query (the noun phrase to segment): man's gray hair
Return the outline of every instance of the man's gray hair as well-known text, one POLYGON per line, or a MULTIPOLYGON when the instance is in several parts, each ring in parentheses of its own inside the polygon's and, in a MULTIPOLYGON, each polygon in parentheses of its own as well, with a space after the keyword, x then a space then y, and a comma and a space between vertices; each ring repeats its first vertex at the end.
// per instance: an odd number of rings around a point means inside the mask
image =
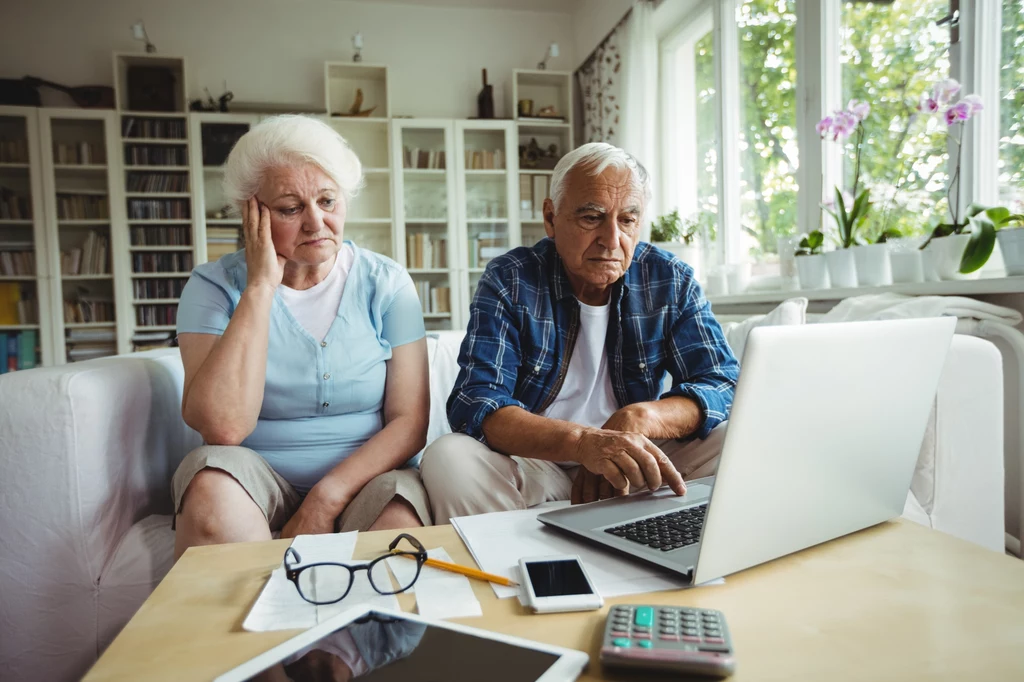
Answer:
POLYGON ((312 117, 299 115, 278 115, 261 121, 240 138, 230 153, 225 165, 223 188, 225 199, 238 208, 255 195, 266 171, 275 167, 312 164, 318 167, 337 184, 341 193, 349 200, 356 195, 363 185, 362 163, 344 138, 329 125, 312 117))
POLYGON ((650 176, 644 167, 631 154, 620 148, 604 142, 591 142, 583 145, 569 152, 559 160, 553 171, 550 188, 550 197, 557 212, 565 191, 565 180, 570 171, 578 167, 586 170, 593 176, 599 175, 609 167, 630 170, 635 187, 641 191, 645 207, 650 203, 652 196, 650 176))

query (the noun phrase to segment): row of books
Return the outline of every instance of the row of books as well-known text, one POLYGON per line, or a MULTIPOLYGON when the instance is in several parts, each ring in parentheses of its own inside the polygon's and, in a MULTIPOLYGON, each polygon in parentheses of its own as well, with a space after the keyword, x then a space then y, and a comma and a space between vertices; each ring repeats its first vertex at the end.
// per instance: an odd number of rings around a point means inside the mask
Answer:
POLYGON ((74 143, 68 143, 54 142, 54 160, 55 164, 73 165, 106 164, 106 159, 103 146, 85 141, 81 141, 74 143))
POLYGON ((29 159, 27 139, 23 138, 9 138, 0 136, 0 163, 28 163, 29 159))
POLYGON ((131 340, 132 344, 133 352, 137 352, 165 347, 172 345, 175 333, 172 331, 148 331, 144 332, 136 332, 131 340))
POLYGON ((442 169, 446 168, 446 155, 444 150, 430 150, 415 148, 403 147, 403 167, 412 169, 416 168, 421 169, 442 169))
POLYGON ((82 245, 61 253, 61 270, 64 275, 85 275, 106 274, 110 272, 108 260, 109 246, 109 238, 94 231, 90 231, 82 245))
POLYGON ((31 220, 32 214, 29 199, 27 196, 5 187, 0 187, 0 219, 7 220, 31 220))
POLYGON ((128 199, 128 216, 129 220, 138 219, 186 219, 190 218, 189 204, 187 199, 128 199))
POLYGON ((34 368, 37 364, 37 356, 38 334, 34 329, 18 332, 6 332, 0 333, 0 374, 26 369, 34 368))
POLYGON ((465 168, 474 170, 481 169, 505 169, 505 158, 503 149, 487 150, 473 150, 467 149, 465 152, 465 168))
POLYGON ((125 163, 131 165, 154 165, 185 166, 187 162, 187 149, 182 146, 158 146, 138 144, 126 145, 125 152, 125 163))
POLYGON ((109 297, 90 294, 87 290, 82 290, 74 299, 64 299, 64 316, 65 324, 73 324, 107 322, 113 322, 115 318, 115 308, 113 300, 109 297))
POLYGON ((133 280, 133 293, 135 299, 172 298, 179 298, 188 278, 177 279, 171 278, 157 278, 155 279, 137 279, 133 280))
POLYGON ((469 240, 469 268, 484 268, 490 260, 506 252, 509 248, 507 236, 503 233, 491 232, 483 232, 471 236, 469 240))
POLYGON ((131 228, 131 242, 133 246, 191 246, 191 229, 187 226, 147 226, 141 227, 137 226, 131 228))
POLYGON ((0 275, 9 276, 29 276, 35 274, 35 267, 33 246, 30 242, 12 249, 12 244, 8 243, 0 245, 0 259, 0 275))
POLYGON ((117 354, 116 341, 116 330, 112 327, 97 329, 77 329, 67 330, 67 335, 65 341, 68 362, 74 362, 110 356, 117 354))
POLYGON ((136 306, 136 321, 139 326, 153 326, 174 325, 176 322, 177 305, 173 304, 156 304, 154 305, 142 305, 136 306))
POLYGON ((209 261, 213 261, 218 260, 222 257, 238 251, 240 247, 239 241, 240 233, 240 229, 232 227, 207 227, 207 257, 209 261))
POLYGON ((447 245, 447 239, 443 237, 434 237, 428 233, 412 233, 406 235, 407 267, 416 269, 425 268, 448 268, 447 245))
POLYGON ((89 194, 76 194, 72 192, 58 192, 57 201, 58 219, 63 220, 101 220, 110 219, 108 197, 89 194))
POLYGON ((421 280, 415 282, 423 313, 451 313, 450 286, 437 286, 428 281, 421 280))
POLYGON ((133 272, 138 273, 189 272, 194 268, 192 252, 173 252, 171 253, 133 253, 133 272))
POLYGON ((142 118, 134 116, 123 116, 122 121, 122 137, 127 138, 180 139, 186 139, 186 121, 182 119, 150 118, 142 118))
POLYGON ((543 204, 549 193, 551 175, 531 174, 520 174, 520 218, 528 220, 543 220, 543 204))
POLYGON ((128 172, 127 177, 126 188, 128 192, 188 192, 188 174, 175 172, 168 173, 164 172, 128 172))
POLYGON ((15 325, 38 324, 38 310, 33 289, 18 283, 8 282, 0 282, 0 325, 15 325))

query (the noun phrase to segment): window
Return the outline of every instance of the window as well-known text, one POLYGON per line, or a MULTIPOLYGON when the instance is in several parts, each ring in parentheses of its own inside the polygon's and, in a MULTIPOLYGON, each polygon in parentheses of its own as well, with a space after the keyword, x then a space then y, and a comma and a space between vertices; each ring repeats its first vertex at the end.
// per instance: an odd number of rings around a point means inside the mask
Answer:
POLYGON ((713 50, 713 34, 709 29, 693 46, 694 79, 696 95, 695 110, 696 134, 696 184, 697 188, 696 207, 697 217, 702 227, 701 232, 706 267, 710 267, 721 263, 721 254, 717 244, 718 208, 716 128, 716 95, 713 50))
POLYGON ((755 274, 778 273, 778 238, 796 233, 797 225, 797 190, 796 173, 799 161, 796 134, 795 0, 746 0, 737 7, 736 19, 739 36, 740 161, 741 173, 740 183, 742 238, 741 253, 749 253, 755 263, 763 266, 754 270, 755 274))
POLYGON ((1012 209, 1014 213, 1024 213, 1024 0, 1003 0, 1002 23, 1000 90, 999 189, 1001 203, 1012 209))
MULTIPOLYGON (((890 4, 863 2, 845 2, 842 9, 840 36, 840 60, 842 75, 842 107, 852 99, 869 103, 873 110, 865 123, 866 133, 861 155, 861 183, 871 191, 873 206, 863 237, 873 238, 885 230, 895 228, 905 235, 919 235, 929 231, 936 223, 949 221, 946 194, 949 158, 946 146, 945 127, 937 116, 922 116, 915 111, 922 94, 939 81, 949 77, 949 28, 935 24, 949 12, 949 0, 895 0, 890 4)), ((849 191, 854 173, 852 142, 844 159, 844 188, 849 191)))

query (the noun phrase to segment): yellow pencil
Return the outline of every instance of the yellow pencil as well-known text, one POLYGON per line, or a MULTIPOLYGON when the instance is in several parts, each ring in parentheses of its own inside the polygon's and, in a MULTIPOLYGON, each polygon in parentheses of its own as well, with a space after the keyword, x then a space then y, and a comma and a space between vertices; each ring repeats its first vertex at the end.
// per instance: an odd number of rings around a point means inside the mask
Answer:
MULTIPOLYGON (((426 565, 464 575, 469 577, 491 582, 506 586, 515 587, 519 587, 518 583, 502 576, 488 573, 472 568, 427 557, 425 563, 426 565)), ((410 559, 415 559, 414 555, 406 553, 401 553, 400 550, 393 550, 398 556, 402 556, 410 559)))

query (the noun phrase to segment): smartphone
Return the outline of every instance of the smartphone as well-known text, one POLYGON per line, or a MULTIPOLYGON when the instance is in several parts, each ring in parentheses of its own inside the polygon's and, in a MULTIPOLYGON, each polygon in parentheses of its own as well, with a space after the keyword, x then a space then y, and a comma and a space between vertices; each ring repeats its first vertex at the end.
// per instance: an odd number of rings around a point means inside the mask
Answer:
POLYGON ((555 555, 520 559, 519 563, 524 592, 523 603, 535 613, 547 613, 596 610, 603 606, 603 600, 594 587, 579 557, 575 555, 555 555))

